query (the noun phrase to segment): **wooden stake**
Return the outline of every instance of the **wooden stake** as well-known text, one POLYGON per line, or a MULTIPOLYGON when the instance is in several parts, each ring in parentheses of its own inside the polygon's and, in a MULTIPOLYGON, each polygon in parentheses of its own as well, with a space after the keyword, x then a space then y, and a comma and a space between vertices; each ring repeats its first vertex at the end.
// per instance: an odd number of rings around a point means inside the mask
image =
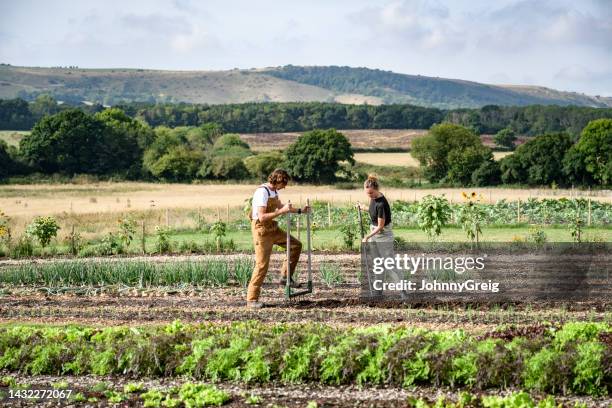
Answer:
POLYGON ((228 202, 226 209, 226 216, 227 224, 229 224, 230 218, 230 207, 228 202))
POLYGON ((521 201, 519 197, 517 204, 517 223, 520 223, 521 221, 521 209, 520 211, 521 205, 521 201))
MULTIPOLYGON (((70 238, 71 242, 71 249, 72 251, 75 251, 75 230, 74 223, 71 228, 71 234, 70 238)), ((74 252, 73 252, 73 255, 78 255, 74 252)), ((72 206, 72 203, 71 204, 72 206)))
POLYGON ((169 209, 166 209, 165 215, 166 217, 166 226, 169 227, 169 209))
POLYGON ((141 249, 143 254, 147 253, 146 252, 145 245, 146 230, 145 229, 145 220, 143 220, 142 222, 142 226, 141 245, 141 249))
POLYGON ((591 199, 589 196, 588 201, 588 225, 590 228, 591 224, 591 199))
POLYGON ((331 225, 331 206, 330 202, 327 203, 328 217, 328 227, 332 226, 331 225))

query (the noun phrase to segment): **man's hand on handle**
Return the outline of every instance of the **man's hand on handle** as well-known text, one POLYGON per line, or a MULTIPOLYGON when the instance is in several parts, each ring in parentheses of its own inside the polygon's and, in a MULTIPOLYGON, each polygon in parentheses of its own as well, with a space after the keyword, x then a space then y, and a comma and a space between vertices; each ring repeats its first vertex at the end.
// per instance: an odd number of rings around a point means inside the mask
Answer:
POLYGON ((290 203, 288 203, 286 204, 280 208, 279 213, 281 214, 285 214, 291 212, 292 212, 292 204, 290 203))

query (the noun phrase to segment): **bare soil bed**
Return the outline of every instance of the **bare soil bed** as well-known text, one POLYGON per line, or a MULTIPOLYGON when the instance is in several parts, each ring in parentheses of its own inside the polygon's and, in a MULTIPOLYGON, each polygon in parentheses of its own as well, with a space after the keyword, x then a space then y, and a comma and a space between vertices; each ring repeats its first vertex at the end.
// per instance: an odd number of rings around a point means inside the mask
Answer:
MULTIPOLYGON (((214 386, 231 394, 231 400, 223 407, 273 407, 302 408, 312 401, 316 402, 316 407, 353 407, 357 408, 374 407, 392 408, 397 407, 408 407, 409 398, 423 399, 432 404, 440 397, 457 402, 461 390, 454 390, 443 387, 431 387, 421 386, 408 389, 387 387, 360 387, 352 385, 336 386, 327 386, 314 384, 304 385, 269 384, 261 385, 218 383, 214 386), (251 395, 259 396, 261 402, 255 405, 246 403, 246 399, 251 395)), ((109 403, 103 392, 91 390, 103 382, 108 385, 108 389, 120 392, 127 383, 134 382, 134 379, 114 376, 101 377, 97 376, 26 376, 16 375, 15 380, 21 384, 29 384, 31 389, 53 389, 52 385, 65 380, 68 384, 68 389, 75 393, 80 392, 89 398, 93 397, 98 399, 97 403, 71 404, 65 400, 38 401, 34 400, 0 400, 2 406, 19 407, 62 407, 66 406, 119 407, 144 406, 135 393, 126 401, 117 404, 109 403)), ((576 403, 582 403, 589 407, 608 408, 612 402, 611 398, 604 397, 598 398, 579 396, 555 396, 556 402, 564 407, 574 407, 576 403)), ((142 382, 145 387, 163 390, 182 384, 186 380, 174 378, 140 378, 136 382, 142 382)), ((473 393, 479 396, 491 395, 505 396, 518 390, 508 389, 506 390, 491 390, 473 393)), ((542 399, 544 395, 532 394, 533 399, 542 399)))

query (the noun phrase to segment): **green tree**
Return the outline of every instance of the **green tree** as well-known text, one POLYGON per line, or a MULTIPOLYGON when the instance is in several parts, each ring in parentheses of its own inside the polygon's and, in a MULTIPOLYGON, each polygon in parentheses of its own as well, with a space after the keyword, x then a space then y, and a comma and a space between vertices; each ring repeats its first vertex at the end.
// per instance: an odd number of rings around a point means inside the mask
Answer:
POLYGON ((565 156, 563 161, 564 171, 573 181, 585 183, 590 180, 602 185, 609 185, 612 181, 612 119, 598 119, 590 122, 584 129, 577 143, 569 149, 565 156))
POLYGON ((40 119, 46 116, 52 115, 60 112, 61 108, 53 97, 47 94, 42 94, 37 97, 36 100, 29 104, 29 108, 33 115, 36 119, 40 119))
POLYGON ((489 161, 493 158, 491 149, 483 145, 479 137, 467 128, 457 125, 446 123, 432 126, 428 134, 413 141, 411 153, 420 163, 426 178, 433 182, 447 182, 466 185, 470 183, 472 173, 481 166, 483 162, 489 161))
POLYGON ((475 186, 487 186, 498 185, 501 180, 501 174, 500 167, 499 163, 494 160, 487 160, 480 165, 472 174, 471 179, 471 184, 475 186))
POLYGON ((238 134, 224 134, 216 140, 213 146, 212 152, 214 156, 229 156, 238 157, 242 159, 252 155, 252 153, 248 144, 242 140, 238 134))
POLYGON ((265 152, 245 158, 244 162, 247 169, 252 176, 265 181, 267 177, 275 168, 284 168, 283 156, 280 151, 272 151, 268 152, 265 152))
POLYGON ((94 116, 107 125, 109 130, 106 136, 108 143, 107 148, 112 151, 114 156, 124 157, 125 163, 131 163, 125 174, 130 178, 141 178, 143 175, 143 153, 146 148, 150 146, 154 139, 155 135, 153 131, 148 125, 129 117, 121 110, 117 108, 112 108, 101 111, 94 116), (130 141, 131 147, 126 150, 126 141, 130 141))
POLYGON ((239 180, 248 178, 249 173, 242 159, 236 156, 220 156, 216 157, 213 157, 211 163, 211 173, 214 178, 221 179, 228 179, 239 180))
POLYGON ((34 169, 47 173, 61 172, 68 174, 82 173, 97 174, 110 174, 127 170, 133 165, 134 158, 138 156, 140 151, 136 140, 128 134, 115 130, 99 119, 76 109, 69 109, 54 115, 44 117, 34 127, 31 133, 25 136, 20 143, 20 153, 24 161, 34 169))
POLYGON ((115 108, 109 108, 111 109, 106 109, 96 114, 95 117, 101 120, 114 129, 127 135, 136 140, 137 140, 139 147, 143 150, 150 146, 155 138, 154 131, 145 123, 132 118, 125 114, 121 109, 115 108))
POLYGON ((354 165, 353 151, 347 138, 341 133, 332 128, 327 130, 315 130, 307 132, 302 135, 291 145, 285 150, 285 161, 287 170, 292 176, 298 180, 316 182, 331 182, 335 180, 335 173, 340 168, 339 161, 346 161, 354 165))
POLYGON ((15 163, 8 151, 8 147, 6 143, 2 140, 0 140, 0 180, 14 174, 15 170, 15 163))
POLYGON ((498 147, 512 151, 515 149, 515 142, 517 139, 515 132, 509 128, 505 128, 496 133, 494 137, 494 141, 498 147))
POLYGON ((146 167, 156 177, 168 181, 189 181, 196 177, 197 173, 205 159, 204 153, 200 151, 192 150, 183 145, 177 145, 169 148, 161 157, 146 167))
POLYGON ((562 164, 564 156, 572 144, 569 135, 565 133, 553 133, 538 136, 518 147, 514 153, 504 158, 500 161, 500 165, 502 174, 502 181, 505 183, 526 183, 530 185, 548 185, 554 182, 558 184, 566 184, 562 164))
POLYGON ((203 149, 207 146, 197 134, 197 130, 193 133, 190 128, 182 127, 172 129, 165 127, 159 127, 155 129, 155 140, 145 152, 143 162, 144 168, 154 176, 161 179, 169 181, 188 181, 197 177, 200 169, 207 159, 206 153, 203 149))

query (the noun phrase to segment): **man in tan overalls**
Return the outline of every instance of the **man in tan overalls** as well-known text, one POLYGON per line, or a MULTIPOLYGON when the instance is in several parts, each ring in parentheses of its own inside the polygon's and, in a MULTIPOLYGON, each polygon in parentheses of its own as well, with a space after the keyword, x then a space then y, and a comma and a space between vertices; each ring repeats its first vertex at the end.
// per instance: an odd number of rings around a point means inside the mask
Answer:
MULTIPOLYGON (((247 307, 258 308, 263 307, 263 303, 258 300, 263 282, 267 273, 273 246, 275 244, 286 248, 287 242, 286 232, 280 229, 275 218, 289 212, 300 214, 309 210, 308 205, 301 209, 294 208, 289 204, 283 205, 278 196, 278 190, 285 188, 289 180, 289 176, 287 172, 281 169, 276 169, 268 176, 268 182, 258 187, 254 193, 252 209, 249 215, 251 222, 251 227, 256 258, 255 265, 248 288, 247 297, 247 307)), ((302 243, 291 235, 290 240, 290 277, 294 273, 301 251, 302 243)), ((287 273, 287 261, 285 260, 282 267, 280 285, 286 285, 287 273)), ((300 286, 291 280, 291 287, 298 287, 300 286)))

